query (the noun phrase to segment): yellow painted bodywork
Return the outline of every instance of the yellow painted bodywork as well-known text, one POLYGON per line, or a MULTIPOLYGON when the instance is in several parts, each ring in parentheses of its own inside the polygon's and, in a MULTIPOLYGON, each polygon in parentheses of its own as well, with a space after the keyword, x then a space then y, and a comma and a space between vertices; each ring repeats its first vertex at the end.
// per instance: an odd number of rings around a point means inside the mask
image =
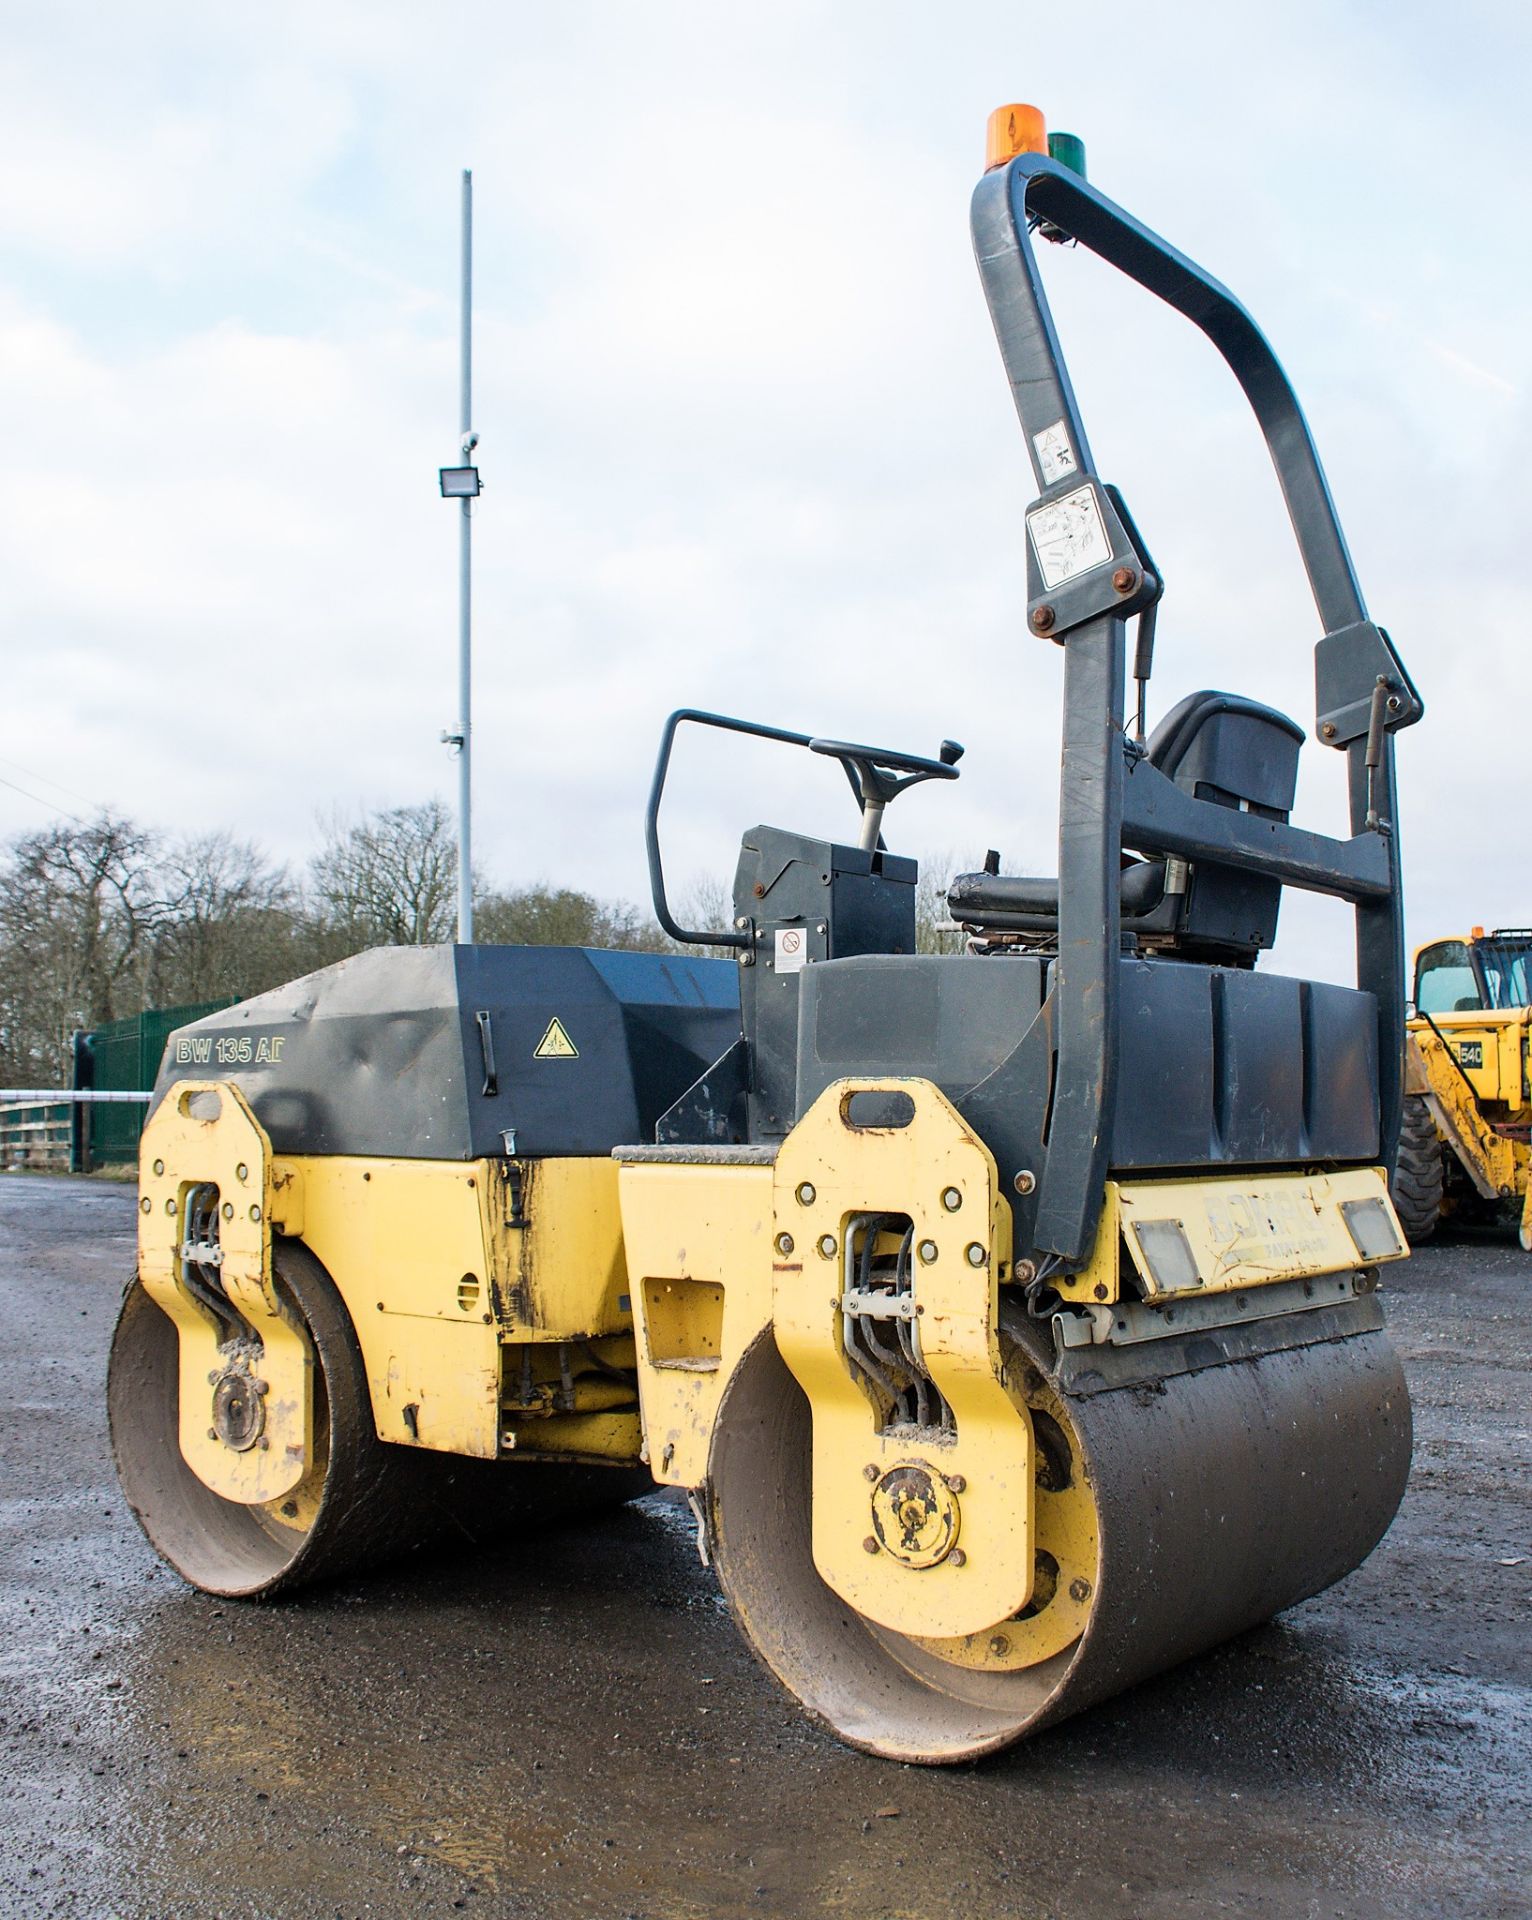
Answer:
POLYGON ((700 1160, 693 1162, 624 1162, 620 1170, 622 1222, 636 1305, 640 1391, 649 1467, 661 1483, 689 1488, 703 1485, 718 1402, 737 1364, 772 1315, 772 1167, 700 1160))
POLYGON ((636 1461, 642 1441, 634 1394, 605 1369, 633 1367, 632 1316, 621 1234, 616 1168, 607 1157, 527 1162, 440 1162, 342 1156, 277 1156, 236 1085, 186 1082, 172 1088, 145 1127, 141 1160, 140 1269, 146 1288, 176 1323, 180 1337, 180 1441, 188 1463, 214 1491, 248 1504, 268 1502, 298 1486, 313 1441, 309 1343, 272 1289, 272 1232, 301 1239, 333 1280, 355 1329, 379 1437, 392 1442, 487 1459, 511 1451, 636 1461), (210 1434, 211 1376, 226 1367, 217 1321, 183 1283, 179 1252, 187 1191, 204 1181, 220 1192, 221 1281, 262 1342, 257 1373, 266 1383, 264 1446, 240 1454, 210 1434), (535 1396, 524 1405, 503 1405, 530 1370, 535 1396), (580 1349, 565 1387, 559 1347, 580 1349))
POLYGON ((820 1095, 785 1141, 775 1161, 773 1315, 777 1346, 812 1405, 813 1552, 819 1575, 862 1616, 906 1633, 946 1637, 974 1633, 1024 1607, 1032 1588, 1033 1459, 1030 1415, 1007 1383, 998 1336, 998 1271, 1009 1256, 1011 1220, 991 1153, 938 1088, 922 1079, 835 1082, 820 1095), (911 1284, 921 1355, 931 1379, 952 1411, 955 1433, 896 1426, 880 1431, 879 1411, 844 1355, 842 1310, 844 1237, 855 1214, 907 1214, 913 1229, 911 1284), (882 1540, 874 1499, 881 1475, 911 1467, 935 1478, 943 1505, 956 1509, 951 1546, 934 1564, 919 1567, 867 1542, 882 1540), (854 1101, 863 1094, 907 1096, 912 1115, 905 1126, 854 1125, 854 1101))
POLYGON ((545 1342, 633 1333, 618 1193, 618 1169, 608 1156, 587 1158, 484 1162, 485 1176, 480 1180, 481 1210, 502 1327, 513 1339, 545 1342), (514 1165, 527 1226, 514 1227, 514 1165))
POLYGON ((1520 1243, 1532 1252, 1532 1145, 1498 1130, 1503 1123, 1524 1129, 1532 1118, 1532 1008, 1435 1015, 1433 1024, 1422 1017, 1410 1020, 1406 1049, 1406 1093, 1426 1098, 1440 1139, 1458 1160, 1478 1196, 1488 1201, 1521 1198, 1520 1243))
POLYGON ((1191 1180, 1109 1181, 1091 1259, 1078 1273, 1052 1281, 1064 1299, 1093 1303, 1116 1302, 1130 1273, 1149 1299, 1173 1299, 1313 1277, 1407 1257, 1408 1249, 1388 1194, 1386 1177, 1380 1168, 1355 1168, 1328 1174, 1241 1175, 1191 1180), (1156 1275, 1138 1228, 1169 1223, 1179 1228, 1197 1272, 1194 1282, 1169 1287, 1156 1275), (1361 1203, 1381 1206, 1395 1242, 1393 1249, 1362 1253, 1347 1224, 1344 1209, 1361 1203))
POLYGON ((1085 1472, 1069 1407, 1049 1382, 1037 1376, 1036 1397, 1028 1405, 1056 1422, 1073 1448, 1073 1469, 1064 1485, 1056 1485, 1048 1473, 1034 1473, 1033 1545, 1035 1566, 1044 1572, 1021 1615, 998 1619, 980 1631, 960 1636, 919 1636, 921 1646, 946 1661, 988 1672, 1014 1672, 1052 1658, 1076 1641, 1088 1622, 1100 1576, 1099 1524, 1093 1490, 1085 1472))
POLYGON ((1508 1116, 1524 1115, 1528 1107, 1529 1037, 1532 1033, 1532 1008, 1434 1014, 1435 1030, 1423 1016, 1410 1020, 1409 1029, 1421 1046, 1441 1052, 1444 1039, 1457 1064, 1442 1062, 1461 1086, 1465 1078, 1480 1102, 1504 1107, 1508 1116))
MULTIPOLYGON (((1498 1008, 1464 1005, 1461 1010, 1414 1016, 1409 1020, 1406 1053, 1406 1092, 1426 1099, 1441 1143, 1459 1165, 1475 1193, 1484 1201, 1521 1201, 1520 1240, 1523 1250, 1532 1251, 1532 1144, 1527 1137, 1532 1121, 1532 1008, 1516 1006, 1498 1008)), ((1473 949, 1486 935, 1477 927, 1469 934, 1430 941, 1415 951, 1414 972, 1418 992, 1423 957, 1439 947, 1473 949)), ((1491 947, 1504 936, 1492 932, 1487 939, 1491 947)), ((1444 1210, 1454 1205, 1450 1187, 1444 1210)))
POLYGON ((266 1503, 291 1492, 304 1477, 313 1441, 312 1353, 307 1337, 272 1285, 270 1252, 273 1214, 289 1196, 271 1157, 267 1137, 239 1089, 229 1084, 185 1082, 173 1089, 146 1124, 142 1137, 137 1270, 146 1291, 177 1325, 179 1351, 179 1441, 183 1456, 206 1485, 225 1498, 247 1504, 266 1503), (182 1260, 189 1192, 204 1181, 217 1187, 219 1199, 219 1281, 225 1294, 261 1342, 258 1366, 251 1366, 250 1343, 221 1347, 224 1328, 189 1286, 182 1260), (264 1388, 262 1428, 257 1443, 241 1452, 223 1442, 212 1428, 214 1382, 229 1371, 243 1371, 264 1388))
POLYGON ((773 1165, 724 1164, 710 1156, 624 1162, 621 1170, 623 1221, 638 1310, 641 1393, 651 1468, 662 1481, 693 1488, 704 1483, 715 1415, 728 1378, 757 1334, 770 1323, 783 1359, 810 1400, 813 1425, 812 1546, 819 1575, 864 1617, 906 1633, 933 1636, 971 1635, 1025 1606, 1032 1587, 1033 1466, 1031 1424, 1024 1402, 1007 1382, 998 1340, 998 1273, 1009 1256, 1010 1219, 991 1154, 936 1087, 922 1080, 840 1081, 825 1091, 783 1142, 773 1165), (923 1359, 954 1417, 955 1434, 900 1426, 880 1432, 878 1411, 846 1360, 842 1338, 842 1243, 851 1216, 874 1212, 906 1213, 935 1258, 913 1260, 912 1282, 923 1359), (934 1476, 951 1527, 935 1563, 918 1567, 867 1541, 878 1537, 877 1482, 906 1466, 934 1476), (914 1112, 904 1127, 852 1126, 848 1103, 862 1092, 906 1094, 914 1112))
MULTIPOLYGON (((504 1350, 521 1342, 535 1346, 632 1334, 617 1203, 616 1170, 608 1159, 449 1162, 296 1155, 289 1163, 303 1187, 303 1239, 330 1274, 352 1314, 371 1390, 377 1432, 384 1440, 492 1459, 501 1451, 501 1385, 504 1350)), ((595 1435, 597 1452, 609 1452, 610 1425, 559 1434, 560 1451, 578 1451, 595 1435)), ((539 1422, 558 1418, 549 1402, 534 1409, 539 1422)))
MULTIPOLYGON (((1091 1505, 1036 1494, 1033 1423, 999 1340, 999 1288, 1008 1282, 1012 1224, 991 1154, 941 1092, 926 1080, 842 1081, 824 1092, 771 1159, 697 1151, 658 1158, 448 1162, 275 1153, 236 1085, 181 1083, 158 1106, 144 1133, 139 1265, 146 1286, 181 1334, 181 1451, 214 1491, 256 1505, 297 1489, 313 1448, 312 1355, 300 1325, 273 1285, 273 1235, 300 1238, 332 1279, 354 1327, 380 1438, 472 1457, 646 1460, 662 1484, 702 1487, 721 1398, 742 1357, 768 1326, 813 1410, 813 1546, 820 1575, 866 1619, 953 1649, 951 1657, 983 1665, 1041 1658, 1039 1635, 1057 1635, 1084 1600, 1048 1606, 1032 1624, 1017 1619, 1032 1594, 1037 1547, 1091 1588, 1096 1554, 1091 1505), (925 1369, 952 1413, 952 1430, 890 1423, 845 1354, 843 1254, 848 1222, 871 1213, 908 1216, 913 1236, 909 1306, 925 1369), (267 1445, 240 1452, 210 1435, 210 1378, 234 1363, 180 1268, 186 1193, 199 1181, 219 1187, 222 1286, 258 1335, 267 1445), (865 1093, 908 1097, 907 1125, 855 1124, 853 1100, 865 1093), (892 1541, 909 1487, 924 1474, 929 1524, 892 1541), (974 1638, 1007 1620, 1005 1651, 974 1638)), ((1175 1219, 1197 1261, 1197 1291, 1242 1287, 1362 1264, 1341 1217, 1342 1201, 1387 1201, 1380 1173, 1366 1169, 1328 1176, 1108 1182, 1095 1252, 1083 1272, 1054 1280, 1067 1299, 1116 1301, 1126 1289, 1168 1297, 1135 1244, 1136 1221, 1175 1219)))
POLYGON ((494 1458, 499 1450, 500 1331, 491 1302, 483 1206, 488 1164, 295 1155, 288 1163, 302 1192, 303 1240, 333 1280, 351 1316, 369 1385, 377 1433, 383 1439, 482 1458, 494 1458))

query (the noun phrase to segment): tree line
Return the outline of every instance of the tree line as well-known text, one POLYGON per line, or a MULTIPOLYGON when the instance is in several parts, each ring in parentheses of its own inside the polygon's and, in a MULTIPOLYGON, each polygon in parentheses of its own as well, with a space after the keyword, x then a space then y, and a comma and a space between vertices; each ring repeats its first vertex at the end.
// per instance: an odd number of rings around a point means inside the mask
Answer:
MULTIPOLYGON (((64 822, 14 837, 0 852, 0 1085, 67 1085, 73 1034, 141 1011, 258 993, 371 946, 435 943, 453 938, 456 924, 456 849, 453 819, 443 802, 434 800, 326 820, 318 850, 299 871, 272 860, 257 844, 222 832, 175 836, 108 812, 88 822, 64 822)), ((654 951, 676 950, 650 915, 630 903, 540 882, 513 889, 475 882, 475 939, 488 944, 572 945, 654 951)), ((925 861, 918 915, 920 949, 935 952, 943 943, 941 889, 952 862, 925 861)), ((676 909, 684 925, 727 925, 729 890, 715 879, 700 879, 676 909)))
MULTIPOLYGON (((371 946, 429 943, 453 938, 456 918, 456 853, 452 819, 443 803, 433 800, 326 821, 318 849, 301 871, 276 863, 256 844, 225 833, 170 835, 111 813, 16 836, 0 855, 0 1081, 9 1085, 66 1085, 72 1034, 149 1008, 252 995, 371 946)), ((639 947, 667 945, 658 928, 634 907, 567 888, 538 884, 518 889, 476 888, 476 937, 491 942, 639 947)))

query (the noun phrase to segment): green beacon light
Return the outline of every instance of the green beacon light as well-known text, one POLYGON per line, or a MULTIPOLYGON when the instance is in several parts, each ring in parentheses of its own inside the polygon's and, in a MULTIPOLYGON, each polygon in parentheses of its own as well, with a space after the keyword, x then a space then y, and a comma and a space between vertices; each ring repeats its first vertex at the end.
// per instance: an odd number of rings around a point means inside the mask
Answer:
POLYGON ((1087 178, 1085 145, 1082 139, 1072 133, 1062 132, 1050 132, 1047 136, 1049 157, 1061 166, 1074 172, 1083 179, 1087 178))

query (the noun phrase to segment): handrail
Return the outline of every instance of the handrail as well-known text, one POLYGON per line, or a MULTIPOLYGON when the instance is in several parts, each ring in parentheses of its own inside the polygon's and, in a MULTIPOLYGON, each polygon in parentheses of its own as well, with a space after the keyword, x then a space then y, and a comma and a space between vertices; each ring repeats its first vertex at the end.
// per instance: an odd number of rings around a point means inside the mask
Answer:
POLYGON ((658 818, 675 735, 681 723, 688 722, 807 748, 814 736, 693 709, 679 709, 670 715, 664 728, 646 810, 645 838, 652 899, 657 920, 664 931, 683 944, 723 946, 740 949, 750 946, 750 934, 732 928, 709 932, 682 928, 673 917, 668 902, 659 843, 658 818))
POLYGON ((49 1090, 25 1089, 0 1089, 0 1104, 34 1105, 39 1104, 149 1104, 153 1098, 152 1091, 77 1089, 49 1090))

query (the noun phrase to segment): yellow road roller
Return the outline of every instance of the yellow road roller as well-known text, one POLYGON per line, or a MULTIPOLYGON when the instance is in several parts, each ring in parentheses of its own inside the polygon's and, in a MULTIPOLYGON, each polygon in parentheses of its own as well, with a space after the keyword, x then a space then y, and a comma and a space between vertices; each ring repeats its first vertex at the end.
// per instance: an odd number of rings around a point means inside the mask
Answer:
POLYGON ((142 1139, 139 1263, 114 1341, 108 1398, 125 1495, 165 1560, 208 1592, 259 1597, 445 1536, 455 1542, 671 1486, 690 1498, 702 1548, 751 1647, 812 1716, 852 1745, 905 1762, 960 1762, 1002 1747, 1319 1592, 1362 1562, 1396 1512, 1410 1463, 1410 1408, 1377 1297, 1380 1269, 1407 1251, 1387 1187, 1400 1129, 1405 1010, 1393 735, 1423 709, 1387 635, 1369 620, 1307 426, 1278 360, 1230 293, 1086 183, 1080 146, 1019 105, 1000 112, 971 216, 979 268, 1031 468, 1024 642, 1062 650, 1063 718, 1057 874, 1007 874, 996 855, 949 889, 963 952, 916 953, 916 863, 888 847, 889 808, 913 787, 957 778, 961 746, 915 755, 683 708, 665 726, 645 824, 655 907, 675 954, 452 946, 367 952, 174 1034, 142 1139), (1145 726, 1161 577, 1120 493, 1097 474, 1037 269, 1036 244, 1071 240, 1189 317, 1222 353, 1265 434, 1317 606, 1317 746, 1346 756, 1349 827, 1329 836, 1291 821, 1302 727, 1244 694, 1194 690, 1145 726), (660 817, 673 749, 706 727, 837 760, 851 790, 846 827, 745 829, 727 926, 683 927, 667 900, 660 817), (1356 918, 1356 985, 1350 988, 1261 970, 1287 886, 1348 901, 1356 918))

